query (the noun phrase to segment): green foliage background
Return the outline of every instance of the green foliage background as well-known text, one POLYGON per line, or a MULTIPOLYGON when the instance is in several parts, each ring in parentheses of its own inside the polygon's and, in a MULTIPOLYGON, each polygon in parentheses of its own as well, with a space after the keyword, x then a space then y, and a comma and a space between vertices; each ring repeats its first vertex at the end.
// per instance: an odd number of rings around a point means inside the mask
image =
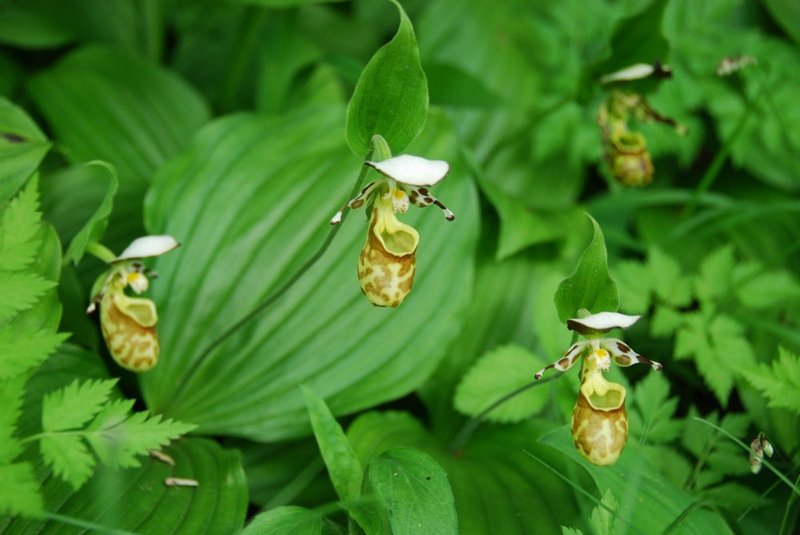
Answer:
POLYGON ((579 0, 531 2, 520 0, 349 0, 164 0, 0 0, 0 533, 220 533, 561 533, 794 533, 798 528, 800 390, 800 222, 800 13, 792 0, 579 0), (331 236, 330 218, 348 198, 374 134, 383 135, 393 151, 449 161, 452 170, 434 192, 458 217, 448 224, 436 209, 412 210, 403 218, 421 234, 414 290, 398 310, 372 308, 357 289, 356 264, 366 228, 363 212, 352 213, 331 236), (626 344, 666 366, 659 375, 638 367, 611 374, 628 387, 629 443, 617 466, 592 467, 572 448, 568 425, 578 386, 576 370, 519 395, 486 416, 483 412, 562 354, 572 339, 563 322, 583 308, 643 315, 625 334, 626 344), (89 241, 100 241, 116 253, 143 234, 173 234, 183 246, 146 264, 160 273, 147 295, 158 304, 161 362, 137 377, 117 367, 107 353, 95 318, 83 313, 103 264, 84 252, 89 241), (661 124, 641 123, 656 170, 652 186, 632 190, 615 183, 605 163, 596 113, 610 89, 599 84, 599 76, 633 64, 658 60, 671 66, 672 78, 631 83, 661 113, 687 126, 686 137, 661 124), (762 430, 777 451, 757 476, 749 472, 747 446, 762 430), (722 59, 750 55, 756 62, 727 78, 715 74, 722 59), (163 450, 175 459, 174 467, 142 454, 183 434, 163 450), (239 330, 227 331, 267 299, 271 304, 239 330), (196 479, 197 488, 164 486, 167 477, 196 479))

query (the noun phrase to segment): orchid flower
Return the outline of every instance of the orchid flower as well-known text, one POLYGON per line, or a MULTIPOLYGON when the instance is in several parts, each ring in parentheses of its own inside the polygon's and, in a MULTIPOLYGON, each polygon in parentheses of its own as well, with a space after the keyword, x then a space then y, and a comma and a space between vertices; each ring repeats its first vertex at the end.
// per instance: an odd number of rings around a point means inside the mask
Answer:
POLYGON ((153 272, 146 270, 140 260, 162 255, 178 247, 178 242, 171 236, 146 236, 135 240, 119 255, 108 260, 109 268, 96 281, 93 289, 91 303, 87 309, 87 313, 92 313, 99 304, 101 331, 112 358, 121 366, 135 372, 147 371, 156 365, 159 355, 159 344, 156 328, 158 318, 155 302, 146 298, 131 297, 124 292, 129 287, 136 295, 141 294, 149 288, 148 275, 154 276, 153 272))
POLYGON ((358 273, 361 290, 373 305, 385 307, 397 307, 411 291, 416 266, 416 252, 420 237, 416 229, 398 219, 396 213, 405 214, 410 205, 424 208, 433 204, 443 210, 445 218, 449 221, 455 220, 455 215, 429 192, 428 188, 442 180, 449 173, 449 163, 442 161, 429 160, 416 156, 402 155, 378 162, 366 161, 366 165, 378 171, 382 177, 366 185, 357 196, 350 200, 330 221, 333 225, 341 223, 344 208, 356 209, 366 204, 372 210, 366 242, 362 249, 358 264, 358 273))
POLYGON ((603 312, 578 319, 568 319, 567 327, 587 338, 571 345, 560 359, 537 372, 534 377, 538 381, 549 368, 564 372, 568 370, 584 355, 579 395, 572 415, 572 433, 575 446, 586 459, 595 465, 609 465, 615 463, 626 443, 628 432, 627 416, 625 407, 626 391, 623 385, 607 381, 604 376, 613 362, 624 368, 640 362, 650 366, 655 370, 661 370, 663 366, 638 354, 621 340, 603 337, 612 329, 631 327, 640 317, 611 312, 603 312))

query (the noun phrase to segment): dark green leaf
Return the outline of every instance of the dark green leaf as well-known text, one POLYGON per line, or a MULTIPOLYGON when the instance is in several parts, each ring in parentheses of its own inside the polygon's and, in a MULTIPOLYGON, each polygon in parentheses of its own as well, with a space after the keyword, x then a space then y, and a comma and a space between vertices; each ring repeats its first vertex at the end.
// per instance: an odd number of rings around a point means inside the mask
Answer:
POLYGON ((791 0, 765 0, 765 5, 774 18, 775 22, 785 30, 789 36, 793 38, 795 42, 800 43, 800 4, 791 0))
POLYGON ((578 260, 577 267, 570 277, 562 281, 555 294, 555 301, 559 316, 562 322, 566 323, 567 319, 577 317, 578 310, 585 309, 592 313, 597 313, 605 311, 616 311, 619 305, 618 291, 616 284, 610 276, 608 270, 606 249, 602 231, 599 225, 590 215, 586 214, 591 222, 593 230, 592 239, 578 260))
POLYGON ((81 229, 72 240, 63 260, 67 262, 71 261, 76 264, 80 261, 89 242, 100 240, 105 232, 108 225, 108 220, 112 210, 114 196, 118 188, 118 182, 116 171, 112 166, 101 161, 96 161, 86 164, 85 168, 92 181, 96 180, 98 175, 103 175, 107 180, 104 196, 98 207, 81 229))
POLYGON ((372 490, 377 496, 379 502, 388 512, 392 533, 396 535, 411 535, 421 533, 433 535, 458 533, 456 513, 453 496, 446 473, 439 464, 426 454, 411 448, 393 448, 382 453, 371 461, 368 467, 368 478, 372 490))
POLYGON ((0 96, 0 202, 4 202, 15 194, 22 185, 35 172, 51 145, 36 124, 32 121, 24 111, 0 96))
POLYGON ((397 7, 400 17, 398 31, 391 41, 378 50, 364 69, 360 77, 348 106, 346 134, 351 150, 359 157, 364 157, 370 149, 370 140, 375 135, 380 135, 387 141, 393 153, 399 154, 415 139, 424 126, 428 111, 428 89, 425 74, 421 67, 416 39, 412 25, 401 5, 395 0, 391 0, 397 7))
POLYGON ((240 115, 215 122, 200 133, 192 149, 168 166, 156 181, 148 203, 148 226, 152 233, 169 233, 183 242, 183 247, 157 260, 160 278, 150 287, 158 308, 162 360, 155 371, 141 376, 144 395, 152 411, 200 425, 202 433, 223 433, 269 440, 306 435, 309 429, 299 385, 306 384, 326 399, 334 415, 346 414, 405 394, 419 386, 434 369, 457 332, 470 292, 477 215, 475 190, 456 157, 454 141, 442 121, 432 121, 418 143, 419 153, 453 161, 452 171, 435 192, 459 217, 450 225, 436 209, 410 210, 406 221, 418 228, 421 236, 414 290, 397 310, 374 308, 361 294, 354 271, 366 231, 363 212, 352 213, 323 257, 283 296, 247 326, 207 352, 214 340, 273 292, 317 251, 331 228, 327 220, 345 202, 361 163, 350 155, 341 138, 342 109, 302 110, 279 119, 240 115))

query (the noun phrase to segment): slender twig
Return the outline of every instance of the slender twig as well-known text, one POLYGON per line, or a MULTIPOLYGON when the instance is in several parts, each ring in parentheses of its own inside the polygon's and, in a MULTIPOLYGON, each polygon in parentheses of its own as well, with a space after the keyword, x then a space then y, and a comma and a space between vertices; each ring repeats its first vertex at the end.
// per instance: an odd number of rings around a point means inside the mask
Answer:
MULTIPOLYGON (((785 533, 789 534, 789 532, 785 531, 789 518, 789 514, 794 503, 796 501, 797 495, 796 493, 792 493, 789 497, 786 504, 783 517, 779 531, 779 535, 783 535, 785 533)), ((800 485, 800 477, 799 475, 794 485, 796 486, 800 485)))
MULTIPOLYGON (((279 287, 261 302, 207 345, 200 353, 198 357, 183 379, 175 388, 173 399, 178 398, 183 390, 208 356, 226 339, 260 315, 266 309, 281 297, 323 256, 333 241, 349 212, 345 204, 340 224, 332 226, 327 236, 317 251, 290 277, 279 287)), ((354 197, 358 192, 360 186, 370 168, 363 164, 348 199, 354 197)), ((364 159, 369 160, 372 154, 371 150, 364 159)))

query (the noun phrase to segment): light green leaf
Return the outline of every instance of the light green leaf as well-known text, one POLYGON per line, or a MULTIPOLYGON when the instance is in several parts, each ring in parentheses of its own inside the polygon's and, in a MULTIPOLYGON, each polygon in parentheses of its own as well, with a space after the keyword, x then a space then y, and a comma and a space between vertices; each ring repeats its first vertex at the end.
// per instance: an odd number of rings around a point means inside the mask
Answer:
POLYGON ((720 248, 713 252, 704 259, 700 266, 698 277, 695 281, 695 293, 701 301, 708 302, 722 298, 729 294, 732 285, 732 279, 735 263, 733 246, 729 245, 720 248))
POLYGON ((303 387, 303 393, 306 403, 313 431, 332 482, 340 498, 345 501, 355 501, 360 495, 364 473, 363 468, 345 435, 341 427, 336 421, 324 401, 320 398, 309 388, 303 387))
POLYGON ((632 397, 633 405, 629 410, 629 427, 632 435, 638 437, 640 443, 660 443, 669 442, 681 436, 685 423, 673 418, 678 407, 678 398, 669 398, 669 382, 661 373, 648 373, 643 380, 637 383, 632 397))
POLYGON ((370 140, 375 135, 381 135, 388 143, 393 154, 400 154, 419 134, 425 123, 428 111, 428 92, 426 76, 421 66, 416 39, 412 25, 399 2, 391 0, 397 7, 400 17, 400 25, 393 39, 376 52, 362 72, 348 106, 346 133, 347 141, 351 149, 361 159, 370 151, 370 140))
POLYGON ((24 183, 36 170, 49 149, 50 144, 38 127, 21 108, 16 106, 4 98, 0 97, 0 203, 4 202, 15 194, 24 183))
POLYGON ((65 333, 60 334, 45 330, 27 328, 26 329, 1 328, 0 333, 0 355, 4 356, 0 360, 0 380, 13 377, 39 365, 45 359, 56 350, 59 346, 69 335, 65 333))
POLYGON ((684 324, 677 333, 674 352, 676 357, 681 358, 693 357, 701 374, 722 405, 726 405, 736 377, 753 364, 755 357, 751 346, 743 334, 741 325, 732 318, 722 315, 710 318, 698 313, 684 314, 684 324))
POLYGON ((772 308, 788 308, 796 305, 800 300, 800 286, 795 277, 786 271, 766 271, 759 266, 759 272, 753 273, 751 272, 740 278, 732 285, 738 300, 746 307, 757 310, 772 308))
POLYGON ((586 214, 592 224, 593 234, 591 241, 579 258, 575 271, 559 285, 555 295, 555 302, 561 321, 566 323, 567 319, 576 317, 579 309, 585 309, 592 313, 597 313, 605 311, 616 311, 619 305, 619 296, 616 284, 610 276, 608 270, 606 249, 602 231, 599 225, 590 215, 586 214))
POLYGON ((25 269, 34 259, 37 251, 41 244, 41 240, 35 238, 41 227, 41 214, 39 210, 38 177, 30 181, 27 187, 5 207, 2 213, 2 225, 0 229, 0 270, 15 271, 25 269))
POLYGON ((580 518, 572 489, 545 468, 531 460, 523 450, 534 451, 562 469, 566 468, 558 454, 553 454, 549 448, 536 444, 535 438, 551 428, 550 424, 533 421, 511 426, 486 426, 480 429, 463 449, 455 452, 445 446, 451 437, 443 438, 434 436, 409 414, 396 412, 379 413, 371 412, 359 417, 348 429, 348 436, 360 458, 365 463, 385 451, 399 446, 412 447, 430 455, 446 472, 454 496, 458 519, 458 527, 461 535, 505 534, 556 533, 564 518, 580 518))
POLYGON ((163 358, 156 372, 139 376, 148 406, 156 413, 198 424, 203 433, 229 434, 269 441, 306 435, 310 430, 299 385, 305 383, 326 400, 334 415, 347 414, 410 393, 431 375, 458 331, 470 294, 478 217, 476 192, 455 152, 455 141, 443 119, 433 117, 418 143, 419 153, 452 161, 452 172, 434 191, 459 217, 449 224, 436 209, 411 209, 404 220, 418 229, 421 236, 413 291, 399 309, 376 309, 362 296, 354 270, 367 232, 364 213, 356 210, 342 224, 328 251, 291 288, 248 325, 214 347, 218 337, 279 288, 317 251, 332 228, 328 221, 347 198, 362 164, 348 152, 341 135, 342 108, 304 109, 277 119, 241 114, 217 121, 201 132, 191 150, 165 168, 154 184, 147 205, 147 223, 150 233, 175 235, 184 246, 158 259, 153 266, 161 275, 150 288, 159 310, 159 336, 163 358), (216 216, 196 218, 204 210, 216 216))
POLYGON ((42 408, 42 427, 45 432, 53 432, 79 428, 95 416, 108 399, 116 383, 116 380, 101 380, 81 382, 77 379, 65 388, 45 395, 42 408))
POLYGON ((156 450, 195 428, 193 424, 187 424, 169 419, 162 421, 160 415, 149 417, 148 411, 130 413, 134 400, 119 400, 110 403, 103 408, 89 426, 81 434, 88 442, 97 456, 103 463, 111 466, 124 468, 139 466, 141 461, 136 456, 146 455, 149 450, 156 450))
MULTIPOLYGON (((610 490, 618 502, 616 513, 615 534, 661 533, 691 507, 696 499, 681 488, 668 481, 637 450, 634 443, 628 445, 615 465, 598 467, 587 462, 575 449, 567 425, 539 439, 544 443, 548 444, 579 465, 591 476, 601 493, 610 490)), ((717 535, 733 533, 720 514, 701 508, 696 508, 681 520, 678 527, 680 533, 692 535, 717 535)), ((536 459, 531 458, 531 463, 540 464, 536 459)))
POLYGON ((669 255, 654 247, 649 252, 647 262, 652 287, 656 296, 663 302, 676 307, 681 307, 689 304, 692 296, 690 280, 682 272, 680 265, 669 255))
MULTIPOLYGON (((197 129, 209 119, 209 112, 206 105, 194 89, 173 73, 132 55, 106 47, 92 46, 73 51, 52 67, 31 78, 28 85, 31 97, 46 119, 70 163, 79 164, 100 159, 113 165, 118 173, 119 189, 116 195, 105 244, 115 250, 121 250, 132 239, 142 235, 142 200, 155 172, 168 159, 187 145, 197 129)), ((76 206, 83 193, 78 191, 61 199, 64 204, 76 206)))
POLYGON ((0 414, 0 465, 8 463, 15 459, 22 451, 22 445, 14 436, 18 419, 21 411, 25 386, 25 376, 19 376, 12 379, 0 380, 0 407, 4 407, 0 414))
MULTIPOLYGON (((475 417, 507 394, 533 382, 533 373, 546 365, 547 361, 536 356, 522 346, 508 345, 494 349, 478 360, 462 379, 455 392, 454 401, 455 408, 464 414, 475 417)), ((548 388, 531 388, 503 404, 488 414, 485 418, 490 421, 508 423, 516 423, 537 414, 544 406, 549 396, 548 388)))
POLYGON ((662 305, 656 305, 651 321, 651 333, 653 336, 660 337, 672 336, 683 322, 684 316, 682 312, 668 306, 662 305))
POLYGON ((16 463, 14 464, 0 464, 0 480, 2 484, 0 488, 0 515, 10 515, 39 516, 43 510, 42 499, 39 489, 39 483, 29 463, 16 463))
POLYGON ((27 272, 2 273, 0 280, 0 293, 3 297, 3 302, 0 302, 0 322, 7 320, 19 313, 32 307, 47 290, 56 286, 55 281, 49 281, 38 275, 27 272))
POLYGON ((113 166, 101 161, 94 161, 86 164, 85 168, 92 179, 96 180, 100 174, 107 179, 107 184, 103 198, 96 210, 72 240, 64 256, 64 262, 72 261, 77 265, 83 256, 87 243, 94 241, 99 241, 102 237, 106 230, 113 205, 113 200, 118 188, 118 181, 116 171, 113 166))
POLYGON ((302 507, 292 506, 281 506, 259 514, 247 525, 240 535, 285 535, 289 533, 296 535, 321 535, 323 531, 323 518, 320 513, 302 507))
POLYGON ((781 347, 778 352, 778 357, 769 364, 761 364, 756 368, 749 368, 742 371, 745 378, 769 400, 769 407, 786 408, 800 414, 800 357, 781 347))
POLYGON ((369 463, 367 471, 369 483, 379 502, 388 511, 391 531, 395 535, 411 535, 422 533, 433 535, 458 533, 457 519, 453 496, 446 473, 438 463, 426 454, 411 448, 393 448, 382 453, 369 463))
POLYGON ((88 449, 80 436, 61 434, 45 435, 39 439, 40 451, 45 462, 52 466, 54 473, 72 486, 76 491, 91 477, 96 462, 95 458, 89 453, 88 449))

